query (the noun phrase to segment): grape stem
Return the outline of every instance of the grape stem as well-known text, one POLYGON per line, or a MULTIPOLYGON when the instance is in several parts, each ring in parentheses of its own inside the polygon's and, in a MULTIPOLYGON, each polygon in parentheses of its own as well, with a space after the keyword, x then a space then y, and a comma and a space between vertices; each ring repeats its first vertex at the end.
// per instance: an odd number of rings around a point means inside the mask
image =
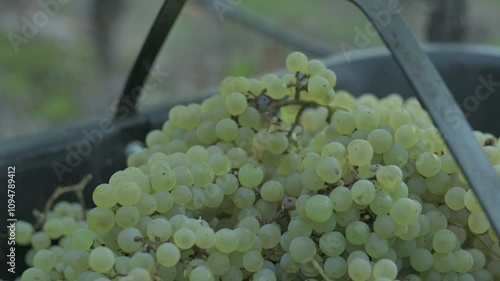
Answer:
POLYGON ((461 225, 456 223, 450 222, 447 223, 463 229, 475 239, 477 240, 486 247, 491 254, 498 258, 500 258, 500 256, 496 254, 496 253, 491 250, 491 246, 489 246, 477 235, 468 229, 461 225))
POLYGON ((342 180, 340 180, 336 183, 332 183, 334 184, 327 183, 325 188, 318 191, 319 194, 324 194, 329 195, 331 191, 337 187, 341 186, 345 186, 345 182, 342 180))
POLYGON ((318 103, 312 101, 294 100, 287 100, 277 104, 278 107, 281 107, 293 105, 300 105, 300 107, 291 128, 288 133, 288 137, 290 137, 295 129, 299 124, 300 120, 300 118, 304 110, 309 107, 317 107, 321 106, 326 108, 328 111, 326 122, 329 123, 329 121, 332 115, 333 115, 333 111, 331 107, 318 104, 318 103))
POLYGON ((300 120, 300 118, 303 112, 306 108, 308 106, 302 105, 299 110, 295 119, 294 123, 289 131, 287 136, 290 138, 293 133, 293 132, 298 125, 300 120))
MULTIPOLYGON (((135 241, 141 241, 144 245, 144 250, 149 253, 154 252, 152 253, 156 252, 157 248, 158 245, 159 247, 159 240, 157 239, 155 243, 153 243, 142 237, 139 236, 134 238, 135 241)), ((160 281, 161 279, 158 275, 158 271, 160 267, 160 264, 156 258, 156 260, 154 266, 154 270, 152 273, 153 276, 155 281, 160 281)))
POLYGON ((283 200, 281 208, 271 217, 267 220, 263 220, 259 218, 257 218, 261 223, 262 224, 269 224, 287 215, 290 211, 294 210, 296 206, 294 201, 291 201, 289 197, 287 197, 283 200))
MULTIPOLYGON (((280 108, 287 106, 296 105, 300 106, 299 110, 291 127, 287 135, 289 139, 292 135, 296 127, 299 126, 301 116, 306 108, 311 107, 325 107, 328 111, 326 121, 328 124, 333 114, 333 110, 331 106, 322 105, 316 102, 312 101, 305 101, 300 99, 301 91, 307 91, 307 79, 311 76, 300 72, 295 73, 296 83, 291 83, 287 85, 287 88, 295 88, 295 94, 293 99, 289 101, 288 97, 278 100, 263 102, 264 106, 261 105, 261 102, 255 102, 254 106, 258 109, 259 112, 267 112, 271 113, 271 117, 273 112, 278 112, 280 108)), ((266 94, 267 90, 265 88, 259 96, 260 97, 266 94)), ((249 91, 249 93, 253 95, 253 93, 249 91)))
POLYGON ((295 76, 297 80, 295 84, 296 85, 289 85, 292 87, 294 86, 295 88, 295 100, 300 100, 300 92, 303 90, 307 89, 307 86, 302 84, 302 83, 306 78, 310 78, 309 77, 308 75, 301 75, 300 71, 299 73, 298 71, 295 76))
MULTIPOLYGON (((277 253, 277 249, 278 251, 280 247, 279 243, 278 246, 275 247, 269 250, 264 259, 271 261, 274 261, 270 259, 272 255, 277 253)), ((276 262, 275 260, 274 262, 276 262)))
POLYGON ((38 229, 42 227, 46 220, 50 211, 50 210, 57 199, 64 194, 74 192, 78 200, 82 207, 84 219, 85 217, 86 206, 85 201, 83 194, 83 192, 86 186, 93 178, 91 174, 88 174, 79 182, 73 185, 63 187, 61 186, 57 187, 50 197, 45 205, 43 213, 41 213, 35 209, 34 212, 37 222, 35 228, 38 229))
POLYGON ((323 269, 315 259, 313 258, 311 261, 311 262, 316 269, 324 279, 326 281, 333 281, 333 279, 332 279, 327 275, 326 274, 323 269))

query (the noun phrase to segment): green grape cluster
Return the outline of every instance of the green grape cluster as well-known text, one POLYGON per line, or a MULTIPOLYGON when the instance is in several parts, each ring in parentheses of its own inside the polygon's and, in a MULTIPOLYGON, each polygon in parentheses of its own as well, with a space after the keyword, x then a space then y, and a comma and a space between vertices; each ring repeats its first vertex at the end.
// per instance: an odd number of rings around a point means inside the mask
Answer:
MULTIPOLYGON (((228 76, 220 85, 220 92, 199 104, 179 105, 171 109, 168 119, 161 130, 153 130, 146 137, 147 148, 129 157, 127 169, 115 173, 108 182, 97 186, 93 193, 94 208, 85 213, 78 205, 61 202, 56 205, 39 231, 26 222, 17 222, 17 239, 19 244, 33 247, 25 258, 30 268, 23 273, 21 281, 47 280, 88 281, 120 280, 259 281, 295 280, 408 281, 489 281, 500 280, 500 251, 499 242, 482 208, 428 115, 415 98, 406 100, 395 94, 380 99, 368 93, 356 98, 344 91, 335 91, 336 75, 322 63, 295 51, 286 58, 286 66, 290 73, 280 76, 268 73, 259 80, 228 76)), ((476 132, 476 136, 496 171, 500 174, 500 149, 493 135, 476 132)))

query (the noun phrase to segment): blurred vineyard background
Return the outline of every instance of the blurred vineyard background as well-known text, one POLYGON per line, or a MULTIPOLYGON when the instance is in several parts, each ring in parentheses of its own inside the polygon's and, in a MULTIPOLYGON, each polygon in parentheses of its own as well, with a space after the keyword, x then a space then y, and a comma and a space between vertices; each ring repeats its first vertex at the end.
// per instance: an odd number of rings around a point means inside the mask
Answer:
MULTIPOLYGON (((163 0, 136 1, 130 0, 97 0, 89 1, 59 0, 58 11, 48 18, 47 24, 37 29, 33 37, 21 42, 13 40, 13 34, 21 36, 26 23, 44 11, 40 4, 57 1, 0 0, 0 77, 0 140, 64 125, 111 112, 150 27, 163 0)), ((354 44, 357 28, 363 30, 367 19, 348 1, 258 0, 192 0, 187 2, 155 65, 156 79, 145 91, 140 105, 143 110, 149 105, 187 100, 204 93, 227 75, 251 76, 283 67, 284 58, 292 50, 302 50, 293 44, 263 34, 239 19, 240 14, 257 17, 257 21, 277 24, 282 32, 323 47, 333 53, 341 53, 342 43, 354 44), (223 13, 216 11, 222 7, 231 8, 223 13)), ((402 15, 421 42, 438 41, 455 41, 495 45, 500 45, 500 0, 402 0, 402 15)), ((381 41, 376 38, 363 44, 363 48, 381 46, 381 41)), ((310 53, 311 57, 320 57, 326 54, 310 53)))

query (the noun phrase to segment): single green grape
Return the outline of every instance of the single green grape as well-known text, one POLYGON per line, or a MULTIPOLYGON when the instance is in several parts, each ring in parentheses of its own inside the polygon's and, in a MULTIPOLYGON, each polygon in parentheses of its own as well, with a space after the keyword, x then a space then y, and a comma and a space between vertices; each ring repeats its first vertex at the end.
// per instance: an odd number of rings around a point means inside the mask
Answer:
POLYGON ((258 233, 257 234, 260 239, 261 239, 263 248, 266 249, 271 249, 275 247, 279 244, 280 240, 281 234, 280 228, 277 225, 273 224, 266 224, 262 226, 261 226, 258 233))
POLYGON ((226 253, 230 253, 236 250, 236 249, 238 245, 238 237, 234 230, 229 229, 225 228, 226 229, 221 229, 215 233, 215 247, 221 252, 226 253))
POLYGON ((356 181, 351 188, 351 196, 354 202, 360 205, 369 205, 375 198, 375 196, 376 192, 375 187, 371 181, 362 179, 357 181, 356 181))
POLYGON ((308 218, 315 222, 324 222, 328 220, 331 216, 333 212, 333 204, 329 197, 325 195, 321 195, 317 194, 309 198, 305 206, 305 212, 308 218))
POLYGON ((363 131, 370 132, 378 128, 380 122, 380 118, 378 113, 376 110, 369 108, 363 108, 355 112, 355 118, 356 128, 363 131))
POLYGON ((349 163, 356 166, 360 166, 364 165, 369 164, 373 156, 373 150, 371 145, 368 141, 360 139, 356 139, 351 142, 347 147, 347 151, 348 159, 349 163))
POLYGON ((239 169, 238 178, 239 180, 241 185, 245 187, 251 188, 255 187, 261 183, 263 179, 264 175, 262 170, 257 166, 256 165, 251 163, 248 163, 244 165, 239 169))
POLYGON ((241 93, 237 92, 233 92, 226 97, 225 102, 225 106, 227 111, 232 115, 239 115, 245 111, 247 109, 248 105, 246 97, 241 93))
POLYGON ((302 264, 308 262, 312 260, 316 254, 316 246, 313 240, 307 237, 301 236, 294 238, 290 244, 289 248, 289 252, 293 259, 298 263, 302 264))
POLYGON ((375 129, 371 131, 370 130, 369 136, 368 134, 367 140, 372 146, 374 153, 385 153, 389 151, 393 143, 393 138, 391 134, 391 133, 384 129, 375 129))
POLYGON ((156 255, 156 257, 159 263, 164 266, 166 267, 170 267, 175 265, 179 262, 180 258, 180 252, 179 248, 172 243, 167 242, 162 244, 157 248, 156 255))
POLYGON ((216 134, 218 138, 222 140, 227 142, 235 140, 238 134, 238 127, 237 123, 233 120, 228 118, 220 120, 217 124, 216 123, 215 130, 216 134))
POLYGON ((37 268, 30 268, 26 270, 25 270, 22 275, 21 277, 21 281, 47 281, 49 280, 45 272, 37 268))
POLYGON ((263 199, 270 202, 277 202, 283 200, 283 199, 285 195, 285 191, 283 185, 279 182, 274 180, 270 180, 263 184, 260 190, 260 194, 263 199))
POLYGON ((286 61, 286 66, 288 70, 289 71, 294 74, 298 72, 305 73, 307 73, 308 67, 308 60, 306 56, 302 53, 298 52, 292 52, 287 56, 286 61))
POLYGON ((342 176, 343 171, 341 162, 334 157, 325 157, 320 159, 319 159, 318 163, 317 161, 316 171, 319 177, 324 181, 328 183, 334 183, 338 181, 342 176))
POLYGON ((370 264, 367 260, 359 258, 352 260, 348 265, 348 274, 350 278, 354 281, 363 281, 368 280, 370 276, 372 273, 372 268, 370 264))
POLYGON ((103 273, 108 271, 112 269, 113 265, 114 265, 115 257, 113 253, 109 248, 103 247, 97 247, 92 250, 89 257, 89 264, 92 270, 103 273))
POLYGON ((57 263, 57 257, 52 251, 44 249, 38 251, 35 255, 33 259, 33 263, 34 267, 39 269, 43 271, 43 272, 50 273, 57 263))
POLYGON ((175 232, 174 237, 174 242, 176 246, 183 250, 185 250, 191 248, 195 243, 195 235, 193 231, 191 229, 187 228, 180 228, 175 232))
POLYGON ((416 162, 415 165, 417 170, 422 176, 427 177, 432 177, 436 175, 440 172, 442 165, 442 163, 440 157, 433 153, 428 152, 424 152, 418 157, 416 162))
POLYGON ((245 269, 249 272, 256 272, 260 270, 263 267, 264 263, 264 259, 260 252, 254 251, 250 251, 246 253, 243 256, 242 264, 244 268, 245 269))
POLYGON ((168 241, 172 234, 172 227, 169 222, 169 221, 163 218, 156 218, 152 220, 151 220, 147 226, 147 235, 148 239, 154 242, 160 242, 162 243, 168 241))

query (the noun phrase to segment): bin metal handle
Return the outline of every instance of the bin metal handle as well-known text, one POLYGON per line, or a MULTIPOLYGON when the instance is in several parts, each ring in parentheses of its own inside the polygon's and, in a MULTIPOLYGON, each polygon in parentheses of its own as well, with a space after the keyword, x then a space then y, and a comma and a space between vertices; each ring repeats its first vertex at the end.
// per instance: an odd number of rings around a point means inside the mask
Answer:
POLYGON ((440 75, 414 37, 398 13, 391 13, 388 20, 378 20, 383 13, 387 14, 394 10, 391 0, 350 0, 363 11, 372 23, 389 49, 412 86, 415 90, 419 99, 426 108, 458 163, 489 218, 497 234, 500 234, 500 195, 499 178, 491 166, 483 150, 477 141, 470 126, 449 90, 440 75))
POLYGON ((124 89, 117 106, 115 114, 115 119, 123 119, 137 114, 137 102, 141 93, 144 84, 149 74, 155 60, 160 50, 175 22, 186 1, 187 0, 165 0, 152 26, 140 52, 129 75, 124 89))

